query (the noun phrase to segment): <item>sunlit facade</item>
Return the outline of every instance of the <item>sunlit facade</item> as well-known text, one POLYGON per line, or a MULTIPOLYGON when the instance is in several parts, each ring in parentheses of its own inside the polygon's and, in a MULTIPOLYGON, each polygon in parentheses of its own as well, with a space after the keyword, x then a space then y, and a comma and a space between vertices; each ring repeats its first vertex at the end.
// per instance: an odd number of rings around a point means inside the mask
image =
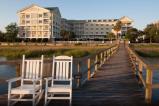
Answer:
POLYGON ((130 27, 132 27, 133 20, 125 16, 119 19, 101 19, 85 20, 72 20, 62 19, 61 23, 61 27, 63 30, 72 31, 75 33, 77 38, 80 39, 103 39, 111 32, 116 33, 114 34, 118 33, 114 30, 113 29, 117 22, 120 21, 122 22, 122 27, 120 32, 121 34, 125 34, 130 27))
POLYGON ((23 9, 18 12, 19 22, 18 21, 19 28, 19 32, 18 37, 21 38, 30 38, 28 39, 36 38, 36 39, 40 38, 44 39, 43 38, 51 39, 52 40, 56 38, 60 38, 61 22, 61 17, 59 9, 57 7, 45 8, 36 5, 32 5, 23 9))

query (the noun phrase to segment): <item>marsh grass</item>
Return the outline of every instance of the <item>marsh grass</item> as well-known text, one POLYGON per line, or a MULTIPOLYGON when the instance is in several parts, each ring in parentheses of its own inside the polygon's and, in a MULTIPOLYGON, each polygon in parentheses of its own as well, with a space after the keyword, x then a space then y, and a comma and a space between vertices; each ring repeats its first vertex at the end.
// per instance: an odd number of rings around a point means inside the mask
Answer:
POLYGON ((157 44, 148 44, 144 45, 146 44, 142 45, 143 44, 139 45, 131 45, 131 46, 139 56, 145 57, 156 58, 154 57, 159 57, 159 45, 157 44))
POLYGON ((80 47, 82 46, 78 47, 58 47, 60 48, 56 47, 32 47, 28 46, 24 47, 16 46, 14 47, 0 47, 0 56, 5 57, 10 60, 14 59, 18 59, 22 57, 23 54, 27 55, 25 56, 29 58, 33 58, 40 57, 42 55, 43 55, 48 58, 53 56, 54 55, 56 56, 61 55, 65 55, 72 56, 76 58, 87 56, 95 53, 98 51, 106 48, 110 46, 104 47, 80 47))

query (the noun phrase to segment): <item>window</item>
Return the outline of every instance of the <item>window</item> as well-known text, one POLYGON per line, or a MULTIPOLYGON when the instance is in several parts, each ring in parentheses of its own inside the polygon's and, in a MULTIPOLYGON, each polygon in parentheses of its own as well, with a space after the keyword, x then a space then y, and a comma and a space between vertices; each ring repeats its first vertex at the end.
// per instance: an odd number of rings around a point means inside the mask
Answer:
POLYGON ((43 15, 46 19, 48 17, 48 13, 44 13, 43 15))
POLYGON ((103 20, 103 22, 107 22, 107 20, 103 20))
POLYGON ((29 22, 31 21, 26 21, 27 24, 31 23, 29 22))
POLYGON ((91 20, 88 20, 88 22, 91 22, 91 20))
POLYGON ((22 19, 21 24, 25 24, 25 20, 23 20, 22 19))
POLYGON ((44 21, 44 24, 48 24, 49 20, 47 19, 42 20, 44 21))
POLYGON ((39 23, 42 23, 42 20, 39 20, 39 23))
POLYGON ((21 18, 25 18, 25 14, 21 14, 21 18))
POLYGON ((100 29, 103 30, 103 28, 100 29))
POLYGON ((99 28, 96 28, 97 31, 99 28))
POLYGON ((90 25, 93 26, 93 24, 90 25))
POLYGON ((48 30, 50 28, 48 26, 44 26, 44 30, 48 30))
POLYGON ((26 18, 30 18, 30 15, 26 15, 26 18))
POLYGON ((98 34, 98 32, 95 33, 98 34))
POLYGON ((93 20, 93 22, 96 22, 96 20, 93 20))
POLYGON ((100 25, 103 26, 103 24, 100 25))
POLYGON ((42 14, 39 14, 39 18, 43 17, 42 16, 42 14))
POLYGON ((93 30, 93 28, 90 29, 93 30))
POLYGON ((98 24, 95 25, 98 26, 98 24))
POLYGON ((100 33, 103 34, 103 32, 100 33))
POLYGON ((102 20, 98 20, 98 22, 102 22, 102 20))

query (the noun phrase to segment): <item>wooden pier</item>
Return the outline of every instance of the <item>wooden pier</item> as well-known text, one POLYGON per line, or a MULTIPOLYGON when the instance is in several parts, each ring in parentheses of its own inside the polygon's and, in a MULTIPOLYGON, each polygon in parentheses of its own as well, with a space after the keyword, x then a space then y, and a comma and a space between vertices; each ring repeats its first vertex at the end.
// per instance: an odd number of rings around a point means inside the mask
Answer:
MULTIPOLYGON (((90 71, 90 65, 88 65, 88 78, 86 82, 74 90, 73 88, 73 101, 72 106, 148 106, 150 105, 146 103, 145 98, 146 100, 145 95, 150 95, 149 94, 145 94, 145 90, 143 86, 142 88, 139 83, 140 81, 137 80, 136 74, 134 74, 134 70, 132 69, 132 65, 130 59, 130 53, 128 49, 123 45, 125 44, 120 44, 118 51, 114 54, 108 60, 106 59, 101 59, 103 60, 107 60, 100 66, 102 67, 98 67, 98 71, 95 72, 92 78, 90 71)), ((70 102, 66 101, 62 101, 58 100, 57 101, 53 101, 47 106, 68 106, 70 102)), ((1 96, 0 97, 0 106, 2 105, 5 106, 7 102, 7 95, 3 95, 1 96)), ((22 106, 20 105, 27 106, 32 103, 28 103, 22 102, 23 103, 19 103, 15 106, 22 106)), ((43 98, 38 105, 39 106, 43 106, 44 102, 44 98, 43 98)), ((79 83, 81 79, 77 79, 77 83, 79 83)), ((104 54, 100 57, 105 58, 105 54, 104 54)), ((90 61, 88 58, 88 63, 90 63, 90 61)), ((95 58, 98 57, 99 56, 95 56, 95 58)))
POLYGON ((144 95, 144 91, 139 85, 135 75, 133 72, 129 61, 128 54, 124 46, 122 45, 121 44, 117 53, 107 61, 102 66, 91 80, 86 82, 83 87, 77 90, 75 90, 73 94, 74 94, 73 102, 74 106, 120 106, 137 106, 146 105, 145 102, 144 95))

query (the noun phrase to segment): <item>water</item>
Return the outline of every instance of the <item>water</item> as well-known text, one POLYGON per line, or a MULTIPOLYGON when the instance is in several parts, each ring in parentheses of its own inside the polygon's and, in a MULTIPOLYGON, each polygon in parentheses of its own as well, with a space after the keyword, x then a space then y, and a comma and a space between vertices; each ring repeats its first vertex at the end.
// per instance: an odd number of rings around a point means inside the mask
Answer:
MULTIPOLYGON (((16 76, 15 67, 16 66, 4 65, 0 65, 0 83, 1 81, 0 86, 0 94, 2 94, 7 93, 8 89, 8 82, 7 84, 6 80, 12 78, 16 76)), ((0 57, 0 61, 6 61, 6 58, 2 57, 0 57)))

